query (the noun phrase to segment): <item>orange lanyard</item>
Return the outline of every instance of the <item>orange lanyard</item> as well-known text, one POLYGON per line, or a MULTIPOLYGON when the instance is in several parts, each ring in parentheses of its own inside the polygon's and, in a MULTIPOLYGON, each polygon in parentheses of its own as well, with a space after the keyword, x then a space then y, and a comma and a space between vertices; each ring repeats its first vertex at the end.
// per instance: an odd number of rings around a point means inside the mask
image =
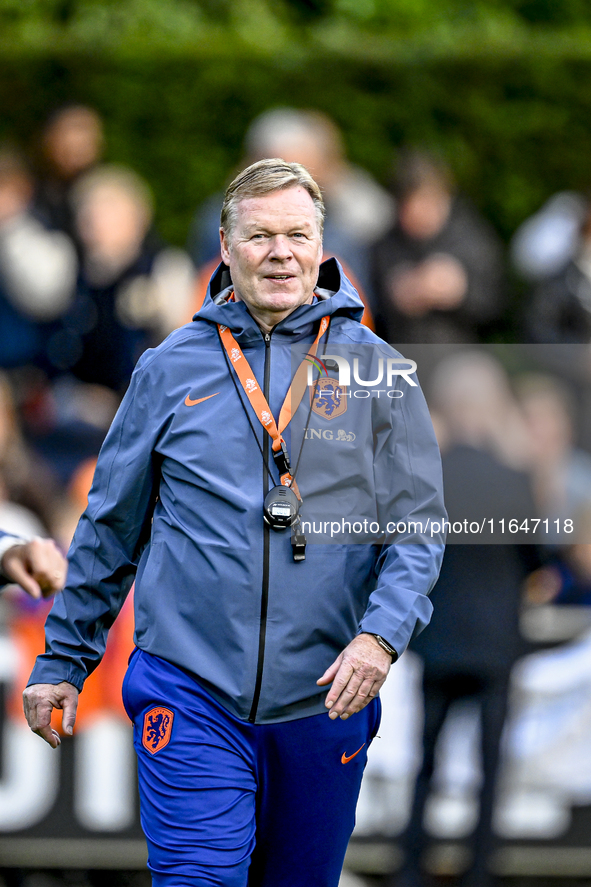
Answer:
MULTIPOLYGON (((244 354, 227 326, 218 324, 219 334, 230 362, 234 368, 244 390, 257 417, 272 439, 272 450, 281 474, 281 484, 291 486, 293 482, 288 452, 282 433, 291 420, 292 416, 299 406, 307 388, 307 378, 308 362, 305 358, 296 371, 280 411, 278 424, 276 422, 268 403, 244 354)), ((324 316, 321 321, 317 336, 309 351, 309 355, 315 356, 320 339, 330 325, 330 316, 324 316)), ((294 485, 294 490, 297 496, 297 489, 294 485)))

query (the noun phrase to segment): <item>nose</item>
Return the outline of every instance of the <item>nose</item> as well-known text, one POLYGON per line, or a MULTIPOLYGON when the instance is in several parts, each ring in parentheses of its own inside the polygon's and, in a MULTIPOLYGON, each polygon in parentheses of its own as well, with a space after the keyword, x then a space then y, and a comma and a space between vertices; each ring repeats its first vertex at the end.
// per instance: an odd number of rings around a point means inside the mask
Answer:
POLYGON ((284 261, 290 258, 292 255, 291 245, 288 237, 282 234, 278 234, 271 238, 270 247, 269 258, 278 261, 284 261))

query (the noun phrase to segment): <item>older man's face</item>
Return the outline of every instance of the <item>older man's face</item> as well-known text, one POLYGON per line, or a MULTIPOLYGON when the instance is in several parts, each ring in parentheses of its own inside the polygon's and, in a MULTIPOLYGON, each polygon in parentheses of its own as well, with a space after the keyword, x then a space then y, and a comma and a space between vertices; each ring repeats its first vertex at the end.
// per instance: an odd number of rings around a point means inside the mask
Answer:
POLYGON ((308 192, 299 185, 264 195, 241 200, 237 205, 237 220, 230 237, 221 231, 222 260, 229 266, 237 298, 246 302, 255 318, 270 328, 299 306, 312 301, 313 291, 317 281, 322 252, 322 242, 313 201, 308 192))

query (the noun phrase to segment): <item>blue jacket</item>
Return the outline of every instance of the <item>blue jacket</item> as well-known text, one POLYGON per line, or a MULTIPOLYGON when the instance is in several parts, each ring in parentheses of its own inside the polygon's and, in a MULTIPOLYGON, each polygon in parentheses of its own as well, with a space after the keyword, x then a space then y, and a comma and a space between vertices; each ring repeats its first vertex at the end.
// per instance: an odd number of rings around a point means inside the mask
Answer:
MULTIPOLYGON (((431 605, 427 596, 438 575, 443 549, 440 539, 410 544, 308 544, 305 562, 293 561, 289 532, 274 532, 263 525, 263 494, 277 481, 271 460, 271 482, 261 454, 271 441, 232 379, 218 334, 217 323, 227 324, 240 345, 277 417, 292 376, 292 345, 303 355, 313 342, 321 316, 331 315, 330 343, 363 344, 374 349, 387 346, 359 322, 363 304, 334 259, 322 265, 315 304, 298 307, 265 338, 243 303, 211 299, 219 291, 222 268, 214 275, 204 306, 190 323, 172 333, 160 346, 143 354, 100 454, 89 501, 72 541, 67 587, 56 599, 46 624, 47 652, 38 658, 29 683, 68 681, 80 688, 103 654, 108 632, 135 578, 136 645, 189 671, 236 716, 258 723, 277 722, 322 713, 326 690, 317 688, 316 681, 358 631, 383 635, 401 654, 413 634, 430 621, 431 605)), ((301 465, 320 459, 335 467, 344 453, 344 471, 356 481, 335 483, 332 471, 301 473, 303 498, 319 484, 335 492, 357 485, 381 502, 384 490, 375 488, 374 461, 389 467, 385 481, 395 491, 391 498, 401 519, 410 514, 439 518, 444 515, 439 454, 421 388, 412 388, 412 396, 351 401, 350 418, 370 447, 352 466, 350 444, 344 440, 306 441, 301 465)), ((331 428, 331 420, 314 413, 314 421, 331 428)), ((313 414, 307 397, 297 413, 313 414)))

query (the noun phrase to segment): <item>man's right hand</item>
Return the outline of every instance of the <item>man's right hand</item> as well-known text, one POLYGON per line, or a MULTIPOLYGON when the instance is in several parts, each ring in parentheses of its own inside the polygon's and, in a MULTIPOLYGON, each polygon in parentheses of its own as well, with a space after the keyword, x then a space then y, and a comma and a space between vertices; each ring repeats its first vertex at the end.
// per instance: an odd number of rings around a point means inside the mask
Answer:
POLYGON ((54 708, 63 710, 62 727, 64 732, 70 736, 73 732, 78 701, 78 689, 68 682, 64 681, 58 684, 34 684, 26 688, 23 695, 24 712, 31 730, 40 736, 54 748, 58 747, 61 742, 60 736, 51 726, 51 715, 54 708))

